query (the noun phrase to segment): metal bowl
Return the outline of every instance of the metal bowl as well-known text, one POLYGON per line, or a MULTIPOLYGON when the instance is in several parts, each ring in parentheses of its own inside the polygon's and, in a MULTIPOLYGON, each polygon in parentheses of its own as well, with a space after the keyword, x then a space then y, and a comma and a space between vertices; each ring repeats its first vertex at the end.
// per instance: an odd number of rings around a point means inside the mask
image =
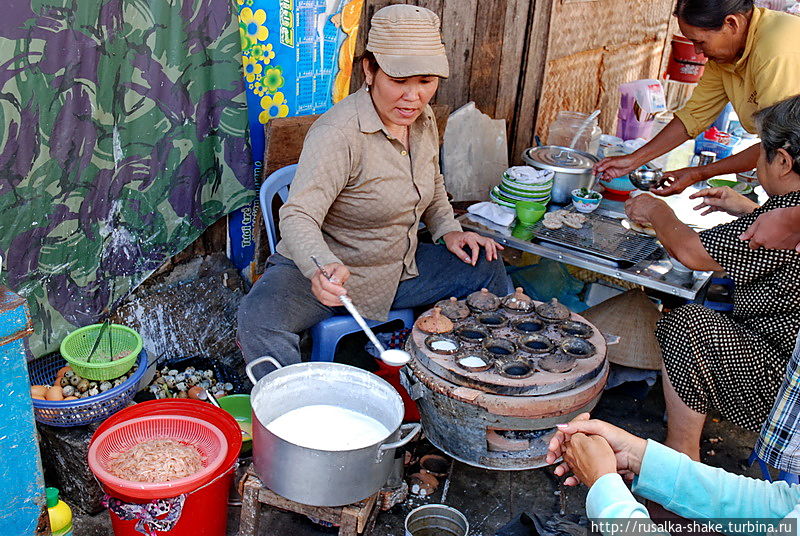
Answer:
POLYGON ((638 169, 630 172, 628 177, 631 183, 639 189, 644 191, 648 191, 652 188, 656 187, 660 184, 663 177, 663 171, 659 169, 651 169, 638 169))

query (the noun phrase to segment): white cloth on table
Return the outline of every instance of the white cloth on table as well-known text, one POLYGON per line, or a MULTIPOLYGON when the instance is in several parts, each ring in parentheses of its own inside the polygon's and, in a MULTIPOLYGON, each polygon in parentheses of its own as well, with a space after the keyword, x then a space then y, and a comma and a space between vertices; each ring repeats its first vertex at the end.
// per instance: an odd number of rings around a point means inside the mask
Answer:
POLYGON ((507 207, 501 206, 491 202, 479 202, 468 207, 468 212, 477 215, 502 226, 509 226, 515 220, 515 210, 507 207))
POLYGON ((541 170, 528 166, 515 166, 507 169, 505 173, 511 179, 519 183, 533 185, 546 183, 554 177, 554 172, 549 170, 541 170))

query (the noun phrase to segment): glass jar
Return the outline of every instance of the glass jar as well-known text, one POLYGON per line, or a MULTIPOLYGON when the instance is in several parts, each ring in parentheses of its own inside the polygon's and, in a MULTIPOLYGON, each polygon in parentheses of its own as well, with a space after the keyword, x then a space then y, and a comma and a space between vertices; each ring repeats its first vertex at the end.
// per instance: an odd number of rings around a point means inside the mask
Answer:
MULTIPOLYGON (((589 116, 589 114, 570 111, 560 111, 555 119, 550 125, 546 142, 550 145, 569 147, 581 127, 589 116)), ((602 132, 598 125, 597 118, 594 118, 586 128, 579 134, 574 147, 575 149, 597 155, 600 144, 600 137, 602 132)))

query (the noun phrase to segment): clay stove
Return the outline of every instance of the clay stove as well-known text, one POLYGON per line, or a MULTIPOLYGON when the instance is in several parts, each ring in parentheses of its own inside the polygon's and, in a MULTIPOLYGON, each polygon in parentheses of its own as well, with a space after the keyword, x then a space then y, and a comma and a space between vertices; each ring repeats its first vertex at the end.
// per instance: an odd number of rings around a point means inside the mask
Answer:
MULTIPOLYGON (((405 347, 413 359, 403 370, 403 382, 418 405, 425 434, 434 445, 454 458, 474 466, 500 470, 522 470, 544 466, 548 443, 555 431, 554 426, 595 407, 605 385, 608 374, 605 338, 591 323, 557 303, 545 304, 531 301, 530 307, 513 309, 503 306, 483 295, 487 310, 470 306, 470 315, 452 315, 453 329, 446 333, 426 333, 420 328, 431 324, 420 320, 416 323, 405 347)), ((421 316, 440 314, 431 310, 421 316)))

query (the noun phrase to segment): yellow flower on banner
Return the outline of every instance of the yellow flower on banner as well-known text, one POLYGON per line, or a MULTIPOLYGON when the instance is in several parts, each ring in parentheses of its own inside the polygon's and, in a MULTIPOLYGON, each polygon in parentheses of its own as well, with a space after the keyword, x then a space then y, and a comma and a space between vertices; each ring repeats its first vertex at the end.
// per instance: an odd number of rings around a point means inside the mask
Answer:
POLYGON ((289 109, 282 92, 278 92, 273 95, 266 95, 261 98, 260 103, 263 110, 259 115, 259 120, 262 124, 266 124, 271 118, 282 117, 288 116, 289 109))
POLYGON ((239 16, 241 25, 244 25, 244 29, 247 36, 255 42, 267 40, 269 33, 267 28, 264 24, 266 21, 266 13, 263 9, 259 9, 254 12, 248 7, 242 9, 239 16))
POLYGON ((259 78, 263 68, 257 59, 244 55, 243 58, 243 69, 244 75, 247 81, 251 83, 258 78, 259 78))
POLYGON ((235 0, 237 1, 237 5, 240 6, 244 5, 245 1, 246 0, 235 0))

